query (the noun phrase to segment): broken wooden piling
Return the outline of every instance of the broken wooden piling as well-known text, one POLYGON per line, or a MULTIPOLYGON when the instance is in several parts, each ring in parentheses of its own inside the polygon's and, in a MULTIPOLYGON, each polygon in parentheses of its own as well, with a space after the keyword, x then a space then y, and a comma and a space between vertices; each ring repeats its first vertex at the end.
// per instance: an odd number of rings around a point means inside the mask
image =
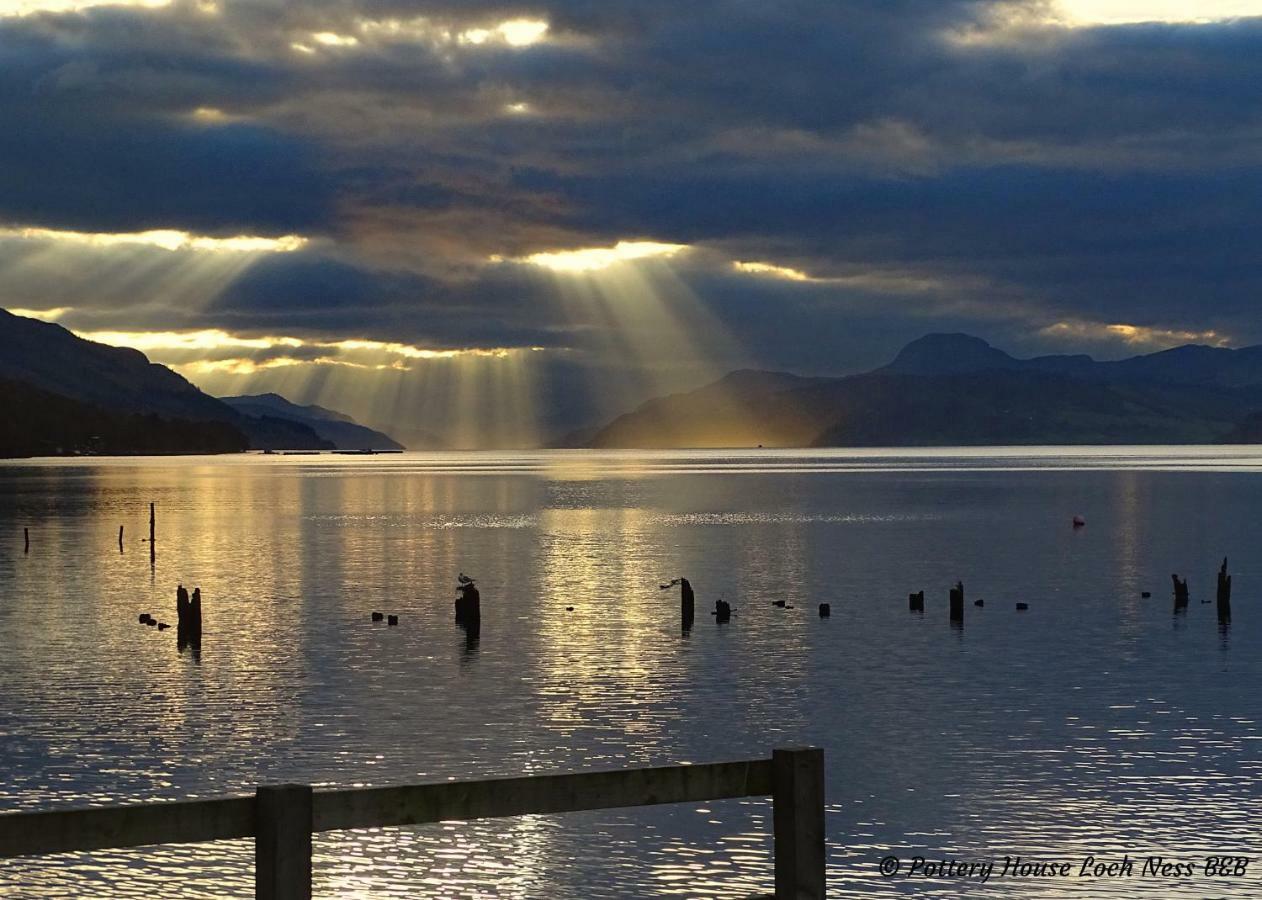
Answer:
POLYGON ((1172 574, 1172 579, 1174 591, 1174 607, 1176 611, 1187 608, 1189 600, 1189 595, 1188 586, 1186 578, 1181 579, 1177 574, 1172 574))
POLYGON ((957 582, 955 586, 950 589, 949 597, 950 609, 950 620, 962 622, 964 617, 964 588, 962 582, 957 582))
POLYGON ((1228 572, 1228 559, 1224 558, 1217 580, 1217 611, 1219 620, 1225 622, 1231 621, 1231 597, 1232 577, 1228 572))
POLYGON ((29 554, 30 543, 29 534, 29 528, 24 527, 24 553, 29 554))
POLYGON ((909 594, 909 611, 924 612, 924 590, 918 592, 909 594))
POLYGON ((469 578, 461 573, 458 579, 457 598, 455 602, 455 619, 458 624, 475 627, 480 625, 480 594, 473 579, 469 578))
POLYGON ((202 631, 202 609, 200 588, 195 588, 191 597, 181 583, 177 588, 177 631, 179 638, 182 642, 200 643, 202 631))
POLYGON ((693 626, 695 615, 695 595, 688 579, 680 577, 679 581, 680 587, 680 597, 681 627, 686 630, 693 626))

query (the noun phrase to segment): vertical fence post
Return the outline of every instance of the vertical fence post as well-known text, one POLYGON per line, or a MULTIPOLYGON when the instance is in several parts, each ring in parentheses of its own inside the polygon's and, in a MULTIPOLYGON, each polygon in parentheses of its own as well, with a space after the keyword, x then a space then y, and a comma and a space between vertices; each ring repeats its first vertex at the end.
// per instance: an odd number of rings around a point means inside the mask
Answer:
POLYGON ((773 750, 773 800, 775 900, 825 900, 824 779, 824 754, 821 748, 791 748, 773 750))
POLYGON ((255 900, 312 900, 312 787, 304 785, 288 784, 275 786, 259 786, 256 792, 255 870, 255 900))

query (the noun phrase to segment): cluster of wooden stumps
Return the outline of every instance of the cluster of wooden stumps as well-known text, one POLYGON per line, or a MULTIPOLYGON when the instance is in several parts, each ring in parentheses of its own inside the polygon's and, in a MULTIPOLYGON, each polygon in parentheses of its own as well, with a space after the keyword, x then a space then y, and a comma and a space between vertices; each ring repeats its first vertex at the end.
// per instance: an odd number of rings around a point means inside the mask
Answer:
MULTIPOLYGON (((191 595, 181 583, 176 589, 177 639, 178 649, 182 650, 191 647, 195 654, 200 654, 202 631, 202 601, 200 588, 195 588, 191 595)), ((159 631, 164 631, 170 628, 169 624, 153 617, 151 613, 139 613, 138 620, 139 624, 154 627, 159 631)))
MULTIPOLYGON (((675 586, 680 586, 680 617, 682 630, 686 632, 692 628, 695 620, 695 593, 688 579, 680 577, 659 586, 663 591, 675 586)), ((732 607, 728 602, 720 598, 716 600, 715 607, 711 613, 715 618, 716 623, 725 623, 730 622, 732 615, 732 607)))
MULTIPOLYGON (((1228 559, 1224 558, 1217 576, 1216 603, 1218 620, 1225 625, 1231 622, 1231 609, 1232 577, 1228 572, 1228 559)), ((1187 610, 1190 595, 1187 579, 1181 577, 1177 574, 1171 574, 1174 593, 1174 612, 1178 614, 1187 610)), ((1208 599, 1201 602, 1208 603, 1208 599)))
MULTIPOLYGON (((680 617, 682 630, 686 632, 692 628, 695 620, 695 593, 688 579, 681 577, 659 586, 664 591, 676 586, 680 587, 680 617)), ((715 606, 711 613, 717 624, 729 623, 734 612, 731 604, 720 597, 715 602, 715 606)), ((831 604, 821 602, 818 607, 819 618, 829 618, 831 614, 831 604)), ((772 601, 773 606, 784 609, 793 609, 794 607, 784 600, 772 601)))
MULTIPOLYGON (((953 626, 961 627, 964 621, 965 599, 965 590, 962 582, 958 582, 949 589, 948 601, 949 609, 949 619, 953 626)), ((923 613, 925 609, 925 591, 921 591, 909 594, 908 601, 909 611, 923 613)), ((1018 601, 1015 605, 1016 611, 1029 611, 1029 604, 1018 601)), ((979 598, 972 602, 975 607, 982 608, 986 605, 984 599, 979 598)))

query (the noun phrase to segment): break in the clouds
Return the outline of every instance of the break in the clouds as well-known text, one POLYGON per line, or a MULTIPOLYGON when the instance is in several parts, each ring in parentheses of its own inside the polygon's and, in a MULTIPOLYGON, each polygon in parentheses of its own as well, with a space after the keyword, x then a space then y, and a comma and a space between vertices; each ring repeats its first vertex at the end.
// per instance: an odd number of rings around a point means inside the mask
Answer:
POLYGON ((881 364, 905 341, 931 330, 969 330, 1017 351, 1084 351, 1112 357, 1191 341, 1228 345, 1262 342, 1255 304, 1262 282, 1256 247, 1262 218, 1262 0, 852 0, 848 2, 409 2, 330 0, 299 4, 221 0, 0 0, 0 304, 51 317, 83 333, 140 347, 215 392, 284 388, 298 400, 347 403, 367 418, 424 431, 424 420, 462 414, 437 394, 486 408, 515 435, 579 417, 747 365, 838 373, 881 364))

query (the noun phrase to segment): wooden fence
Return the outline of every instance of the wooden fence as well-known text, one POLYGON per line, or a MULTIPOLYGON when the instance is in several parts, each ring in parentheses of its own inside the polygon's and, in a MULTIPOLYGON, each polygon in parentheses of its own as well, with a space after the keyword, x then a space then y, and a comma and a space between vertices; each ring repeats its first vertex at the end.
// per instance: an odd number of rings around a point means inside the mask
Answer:
POLYGON ((255 895, 258 900, 311 900, 312 836, 315 832, 678 803, 772 795, 776 900, 825 900, 824 760, 821 748, 776 749, 770 759, 347 790, 317 791, 305 785, 260 786, 253 797, 157 803, 33 812, 0 813, 0 858, 254 837, 255 841, 255 895))

